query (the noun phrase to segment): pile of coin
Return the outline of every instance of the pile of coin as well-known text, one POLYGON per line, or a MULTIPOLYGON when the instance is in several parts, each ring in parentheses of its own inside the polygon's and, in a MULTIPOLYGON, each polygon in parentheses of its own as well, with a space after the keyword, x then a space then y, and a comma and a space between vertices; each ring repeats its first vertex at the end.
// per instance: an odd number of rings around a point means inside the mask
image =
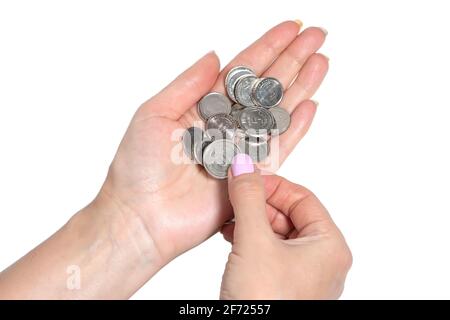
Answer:
POLYGON ((270 136, 281 134, 289 128, 290 122, 290 115, 286 110, 278 106, 283 98, 283 86, 277 79, 269 77, 259 79, 252 70, 244 66, 237 66, 230 70, 225 79, 225 86, 228 97, 220 93, 212 92, 204 96, 198 103, 198 114, 205 122, 205 131, 197 127, 192 127, 186 130, 182 139, 184 151, 195 162, 202 165, 210 175, 218 179, 226 179, 228 169, 235 154, 242 152, 248 154, 256 163, 265 160, 270 153, 268 140, 270 136))

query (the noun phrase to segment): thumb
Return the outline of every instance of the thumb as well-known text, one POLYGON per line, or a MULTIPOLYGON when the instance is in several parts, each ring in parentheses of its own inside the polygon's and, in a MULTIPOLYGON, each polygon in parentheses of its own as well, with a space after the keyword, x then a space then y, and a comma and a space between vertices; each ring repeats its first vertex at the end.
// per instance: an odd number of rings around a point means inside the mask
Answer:
POLYGON ((251 157, 245 154, 238 154, 232 159, 231 172, 232 176, 229 177, 228 184, 230 200, 234 211, 235 219, 234 239, 237 240, 248 237, 252 237, 271 232, 271 228, 266 213, 266 203, 264 183, 260 173, 255 170, 251 157))

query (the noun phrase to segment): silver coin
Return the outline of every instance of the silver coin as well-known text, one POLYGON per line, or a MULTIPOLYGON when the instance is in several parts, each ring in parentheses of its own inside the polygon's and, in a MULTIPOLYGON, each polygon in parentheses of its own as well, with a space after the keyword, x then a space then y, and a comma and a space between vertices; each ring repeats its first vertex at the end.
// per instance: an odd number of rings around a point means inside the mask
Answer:
POLYGON ((234 91, 234 95, 238 103, 246 107, 250 107, 255 105, 252 98, 252 90, 253 86, 258 79, 255 75, 250 74, 246 74, 241 76, 237 79, 234 91))
POLYGON ((235 135, 235 140, 239 141, 239 140, 243 139, 248 136, 245 133, 245 131, 239 128, 237 130, 236 128, 235 135))
POLYGON ((207 146, 205 148, 203 154, 203 163, 206 170, 209 174, 215 178, 219 179, 223 179, 227 178, 228 170, 231 164, 233 157, 240 152, 238 147, 232 141, 225 139, 220 139, 212 142, 207 146))
POLYGON ((266 109, 258 107, 249 107, 242 110, 239 114, 239 123, 240 127, 245 131, 247 135, 256 136, 262 136, 266 135, 273 129, 274 123, 274 119, 271 113, 266 109))
POLYGON ((200 141, 196 141, 194 145, 194 158, 197 164, 203 164, 203 155, 204 149, 207 145, 211 143, 211 141, 209 140, 204 140, 200 141))
POLYGON ((239 126, 239 122, 238 118, 240 111, 244 109, 245 107, 237 103, 232 106, 230 115, 237 121, 238 126, 239 126))
POLYGON ((208 118, 206 125, 206 132, 209 137, 215 140, 222 139, 232 139, 237 128, 237 124, 235 120, 231 115, 227 114, 217 114, 208 118))
POLYGON ((238 104, 240 103, 236 103, 232 105, 231 113, 232 117, 234 113, 236 113, 245 108, 245 106, 238 104))
POLYGON ((262 78, 257 80, 254 84, 252 91, 252 96, 253 102, 257 105, 262 107, 269 108, 273 107, 279 104, 283 97, 283 88, 281 83, 277 79, 268 77, 269 78, 262 78))
POLYGON ((259 137, 247 137, 238 141, 238 146, 241 152, 248 154, 254 162, 260 162, 264 160, 268 157, 269 153, 269 145, 266 139, 259 137))
POLYGON ((192 160, 194 160, 194 146, 197 141, 203 141, 203 138, 204 134, 203 130, 197 127, 189 127, 184 133, 182 137, 182 139, 183 149, 186 155, 192 160))
POLYGON ((225 79, 225 87, 228 95, 230 99, 237 103, 236 99, 234 95, 234 91, 237 80, 239 77, 245 74, 254 74, 254 72, 249 68, 242 66, 238 66, 233 68, 227 73, 227 75, 225 79))
POLYGON ((271 133, 274 134, 279 133, 277 134, 281 134, 283 133, 288 129, 290 125, 291 119, 289 112, 283 108, 279 107, 273 107, 268 110, 272 113, 275 121, 274 123, 274 127, 271 133))
POLYGON ((231 101, 227 97, 222 94, 215 92, 211 92, 204 96, 198 103, 198 112, 200 117, 205 121, 210 117, 216 114, 222 113, 229 114, 231 111, 231 101))

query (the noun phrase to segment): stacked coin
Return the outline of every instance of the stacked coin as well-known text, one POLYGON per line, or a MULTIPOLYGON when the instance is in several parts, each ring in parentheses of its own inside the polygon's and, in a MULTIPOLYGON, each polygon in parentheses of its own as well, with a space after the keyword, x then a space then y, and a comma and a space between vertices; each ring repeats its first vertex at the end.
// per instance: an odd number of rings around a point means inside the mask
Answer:
POLYGON ((271 135, 281 134, 289 128, 290 122, 290 115, 286 110, 278 106, 283 98, 283 86, 277 79, 269 77, 259 79, 250 68, 243 66, 237 66, 229 71, 225 80, 225 86, 228 97, 216 92, 207 93, 198 103, 198 111, 200 118, 206 122, 204 132, 201 128, 192 127, 186 130, 182 140, 185 153, 198 164, 202 164, 208 173, 215 178, 222 179, 226 178, 231 161, 236 153, 243 152, 250 155, 255 162, 259 162, 268 157, 270 151, 268 141, 271 135))

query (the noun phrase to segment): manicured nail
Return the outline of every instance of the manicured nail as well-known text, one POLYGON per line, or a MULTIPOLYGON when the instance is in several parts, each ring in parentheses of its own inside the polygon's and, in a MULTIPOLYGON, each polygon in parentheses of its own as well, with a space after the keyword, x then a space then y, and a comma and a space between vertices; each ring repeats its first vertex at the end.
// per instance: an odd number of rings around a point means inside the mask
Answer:
POLYGON ((315 105, 317 108, 319 104, 319 102, 315 100, 311 100, 315 105))
POLYGON ((324 28, 322 27, 318 27, 324 34, 326 37, 328 35, 328 31, 324 28))
POLYGON ((303 23, 301 20, 297 19, 295 19, 294 22, 297 23, 300 27, 304 24, 303 23))
POLYGON ((249 155, 241 153, 236 155, 235 155, 232 161, 231 170, 234 177, 238 176, 242 174, 251 173, 255 172, 254 171, 254 167, 252 159, 249 155))

